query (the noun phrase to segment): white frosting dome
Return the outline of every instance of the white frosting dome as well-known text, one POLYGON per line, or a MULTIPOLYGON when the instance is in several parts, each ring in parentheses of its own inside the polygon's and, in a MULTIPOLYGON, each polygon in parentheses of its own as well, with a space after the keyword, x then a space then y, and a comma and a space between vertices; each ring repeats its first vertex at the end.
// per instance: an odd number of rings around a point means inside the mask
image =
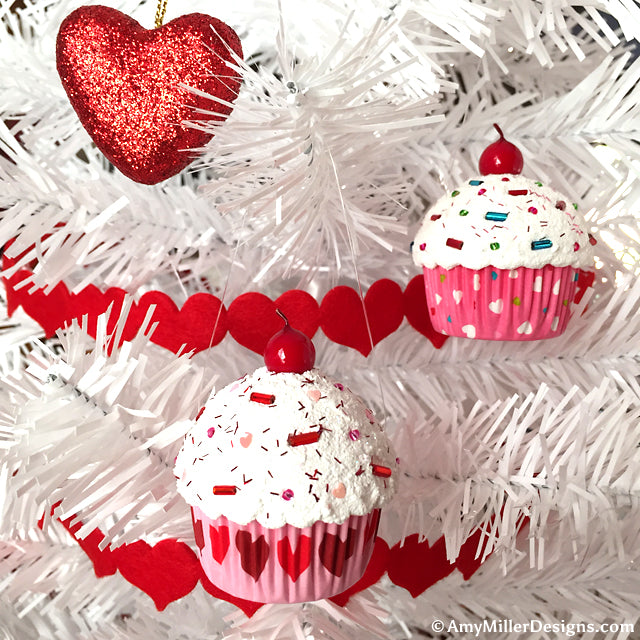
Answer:
POLYGON ((176 461, 175 472, 179 492, 191 506, 197 506, 213 519, 223 515, 241 525, 256 519, 264 527, 275 528, 288 524, 299 527, 309 526, 315 522, 341 523, 352 515, 364 515, 386 503, 395 493, 398 471, 397 460, 387 437, 363 401, 342 385, 314 369, 301 374, 289 373, 272 373, 263 367, 224 388, 210 397, 200 415, 187 435, 176 461))
POLYGON ((588 229, 576 205, 560 193, 540 183, 518 175, 500 174, 476 177, 439 199, 427 214, 415 238, 412 248, 413 259, 416 265, 431 268, 438 266, 449 269, 459 265, 473 270, 491 266, 502 269, 514 269, 519 267, 540 268, 548 264, 558 267, 570 266, 583 268, 592 266, 593 258, 588 229))

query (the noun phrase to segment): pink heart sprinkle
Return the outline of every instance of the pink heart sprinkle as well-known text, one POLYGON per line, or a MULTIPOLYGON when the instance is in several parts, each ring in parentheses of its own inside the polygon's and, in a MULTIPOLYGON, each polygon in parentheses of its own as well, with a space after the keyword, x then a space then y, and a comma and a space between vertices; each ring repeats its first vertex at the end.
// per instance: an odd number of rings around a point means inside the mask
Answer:
POLYGON ((252 441, 253 437, 251 433, 247 433, 245 436, 240 438, 240 443, 242 447, 247 448, 249 447, 252 441))
POLYGON ((308 398, 309 397, 312 401, 316 402, 320 399, 321 395, 322 395, 320 391, 316 389, 315 389, 307 391, 308 398))
POLYGON ((352 441, 357 441, 360 437, 360 433, 358 429, 354 429, 349 432, 349 436, 352 441))
POLYGON ((282 494, 282 498, 287 501, 291 500, 294 496, 294 492, 290 489, 286 489, 282 494))
POLYGON ((214 427, 210 427, 207 431, 207 435, 210 439, 214 434, 215 432, 215 428, 214 427))
POLYGON ((334 489, 333 487, 332 494, 333 496, 339 499, 343 499, 345 497, 346 493, 346 488, 344 484, 343 483, 339 483, 334 489))

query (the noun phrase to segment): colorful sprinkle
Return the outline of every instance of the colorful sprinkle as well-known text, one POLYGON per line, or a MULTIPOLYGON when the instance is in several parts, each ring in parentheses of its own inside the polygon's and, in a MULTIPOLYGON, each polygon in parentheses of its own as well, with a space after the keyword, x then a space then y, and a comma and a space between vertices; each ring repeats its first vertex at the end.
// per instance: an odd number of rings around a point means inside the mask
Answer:
POLYGON ((339 499, 343 499, 345 497, 346 493, 346 489, 345 485, 341 482, 333 488, 332 493, 333 496, 339 499))
POLYGON ((263 404, 273 404, 275 401, 275 396, 271 394, 266 394, 262 393, 252 392, 250 395, 250 401, 263 404))
POLYGON ((498 212, 490 211, 485 214, 485 220, 504 222, 508 216, 508 212, 498 212))
POLYGON ((451 323, 452 321, 451 316, 448 316, 447 318, 447 322, 451 323))
POLYGON ((213 495, 235 495, 237 490, 235 486, 227 485, 214 485, 213 490, 213 495))
POLYGON ((498 277, 498 275, 496 271, 492 271, 491 274, 492 280, 494 280, 495 281, 498 277))
POLYGON ((484 195, 482 194, 486 193, 486 189, 484 188, 480 188, 482 189, 479 189, 477 194, 480 195, 484 195))
POLYGON ((459 213, 460 216, 467 216, 469 213, 469 211, 465 209, 461 209, 459 213))
POLYGON ((535 207, 532 206, 528 208, 528 212, 533 214, 537 214, 538 211, 536 207, 535 207))
POLYGON ((294 496, 294 492, 290 489, 286 489, 285 492, 284 490, 281 497, 286 501, 290 501, 294 496))
POLYGON ((410 246, 410 253, 413 250, 414 242, 415 241, 411 241, 410 246))
POLYGON ((451 194, 452 197, 455 197, 459 195, 461 193, 458 190, 454 190, 451 194))
POLYGON ((578 207, 577 203, 572 203, 572 205, 575 211, 576 209, 577 211, 578 207))
POLYGON ((288 444, 291 446, 298 446, 311 444, 316 442, 320 439, 321 431, 317 431, 309 432, 297 434, 289 434, 288 439, 288 444))
POLYGON ((482 180, 470 180, 469 183, 469 185, 474 186, 478 186, 482 184, 483 184, 484 181, 482 180))
POLYGON ((563 201, 561 200, 556 202, 555 207, 556 208, 559 210, 564 211, 566 208, 566 203, 563 201))
POLYGON ((446 241, 446 246, 448 246, 452 248, 460 250, 463 246, 463 241, 452 238, 448 238, 446 241))
POLYGON ((500 244, 498 242, 494 242, 490 244, 490 249, 492 250, 496 250, 500 248, 500 244))
POLYGON ((515 190, 510 190, 509 189, 508 194, 514 196, 523 196, 528 194, 529 193, 527 189, 513 189, 515 190))
POLYGON ((564 307, 568 306, 568 301, 566 298, 562 303, 564 307))
POLYGON ((392 471, 390 468, 377 464, 371 463, 372 471, 373 475, 380 477, 388 478, 392 475, 392 471))
POLYGON ((440 274, 440 281, 441 283, 444 282, 446 278, 446 274, 440 274))
POLYGON ((537 250, 546 249, 552 247, 552 241, 549 239, 541 239, 543 240, 539 240, 531 242, 531 249, 533 250, 537 250))
POLYGON ((421 251, 424 251, 426 248, 426 243, 421 243, 419 247, 421 251))
POLYGON ((574 275, 573 281, 576 282, 579 280, 579 275, 577 271, 574 275))
POLYGON ((597 240, 595 238, 592 234, 588 234, 589 243, 593 246, 594 246, 597 244, 597 240))
POLYGON ((210 439, 214 434, 215 432, 215 428, 214 427, 210 427, 207 431, 207 435, 210 439))
POLYGON ((520 306, 521 302, 520 298, 516 296, 516 297, 513 298, 513 304, 516 306, 520 306))
POLYGON ((357 441, 360 437, 360 433, 358 429, 354 429, 349 432, 349 436, 352 441, 357 441))
POLYGON ((544 313, 546 314, 548 309, 547 308, 546 306, 544 309, 543 307, 543 313, 544 313))
POLYGON ((430 216, 430 220, 435 221, 436 221, 441 218, 441 215, 439 214, 434 214, 430 216))
POLYGON ((536 181, 535 184, 540 187, 544 186, 543 185, 543 183, 539 181, 536 181))

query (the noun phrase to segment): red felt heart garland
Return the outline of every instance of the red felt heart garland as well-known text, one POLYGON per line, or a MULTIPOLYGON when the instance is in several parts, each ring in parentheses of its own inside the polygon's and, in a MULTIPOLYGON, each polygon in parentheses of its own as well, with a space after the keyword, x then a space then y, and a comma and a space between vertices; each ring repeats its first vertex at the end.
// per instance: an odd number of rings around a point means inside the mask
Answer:
MULTIPOLYGON (((209 581, 202 570, 196 555, 186 543, 171 539, 161 541, 152 547, 143 540, 124 545, 114 550, 98 548, 105 535, 97 529, 81 540, 76 536, 82 522, 71 524, 73 517, 60 521, 92 561, 97 578, 119 572, 130 582, 150 596, 159 610, 163 610, 169 603, 189 593, 199 581, 212 596, 225 600, 239 607, 250 618, 262 605, 230 595, 209 581)), ((386 572, 393 583, 408 590, 413 597, 417 597, 436 582, 458 569, 466 581, 481 567, 482 559, 475 556, 483 533, 479 529, 462 545, 458 558, 453 564, 448 562, 443 536, 430 546, 428 540, 420 541, 417 533, 390 548, 382 538, 376 539, 372 557, 362 578, 350 588, 330 599, 340 606, 345 606, 351 596, 375 584, 386 572)), ((280 564, 291 577, 301 574, 307 553, 307 543, 301 540, 293 551, 288 543, 278 544, 277 554, 280 564)), ((336 571, 343 569, 334 566, 334 553, 337 545, 346 546, 346 556, 353 555, 349 535, 346 540, 327 540, 324 551, 326 562, 336 571)), ((255 545, 266 544, 263 537, 253 540, 247 532, 248 538, 235 541, 240 547, 247 546, 246 552, 255 551, 255 545)), ((262 548, 257 555, 265 559, 269 549, 262 548)), ((259 574, 261 570, 257 564, 251 571, 259 574)), ((37 523, 42 529, 44 517, 37 523)))
POLYGON ((223 22, 203 14, 184 15, 156 29, 147 30, 130 17, 110 7, 94 5, 80 7, 65 18, 60 27, 56 49, 57 67, 64 88, 81 122, 99 149, 126 176, 137 182, 155 184, 181 171, 194 159, 192 150, 203 147, 212 137, 211 133, 184 123, 190 121, 222 120, 231 112, 241 81, 238 73, 231 65, 234 53, 242 58, 242 48, 237 34, 223 22))
MULTIPOLYGON (((175 353, 184 345, 187 352, 199 352, 217 344, 229 333, 238 343, 261 355, 268 339, 283 325, 275 310, 279 307, 288 318, 291 325, 312 337, 319 328, 333 341, 357 350, 366 356, 371 352, 371 339, 374 345, 397 330, 406 316, 411 325, 439 349, 447 337, 434 331, 429 320, 422 276, 415 276, 403 292, 399 284, 387 279, 374 282, 365 295, 365 304, 371 332, 367 326, 360 298, 354 289, 342 285, 330 290, 319 304, 309 293, 299 290, 288 290, 275 301, 255 291, 242 294, 232 301, 227 311, 217 297, 204 293, 197 293, 188 298, 180 310, 165 293, 154 291, 145 293, 131 308, 123 334, 123 340, 131 339, 136 334, 150 306, 155 305, 151 323, 158 323, 151 340, 175 353)), ((4 279, 7 296, 8 314, 12 314, 18 306, 41 325, 47 336, 53 336, 57 330, 69 325, 73 319, 88 318, 88 332, 95 337, 97 317, 113 305, 109 330, 113 329, 126 293, 123 289, 111 288, 103 292, 91 285, 76 294, 70 292, 64 283, 60 283, 47 295, 40 289, 19 286, 31 273, 28 269, 21 269, 4 279)), ((17 258, 9 259, 4 255, 3 269, 11 268, 17 258)))

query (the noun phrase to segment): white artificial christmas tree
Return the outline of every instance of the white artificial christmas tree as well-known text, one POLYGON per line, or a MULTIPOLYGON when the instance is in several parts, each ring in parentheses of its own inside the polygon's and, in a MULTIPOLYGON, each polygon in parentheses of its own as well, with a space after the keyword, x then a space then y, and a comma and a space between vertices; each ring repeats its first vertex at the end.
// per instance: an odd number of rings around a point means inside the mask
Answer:
MULTIPOLYGON (((340 1, 260 0, 215 5, 201 0, 169 1, 166 20, 194 11, 213 14, 237 30, 243 44, 242 85, 230 117, 211 126, 215 135, 189 170, 155 186, 138 185, 114 170, 88 137, 67 99, 55 67, 55 41, 60 22, 81 3, 71 0, 0 1, 0 241, 5 248, 5 278, 31 270, 17 291, 35 296, 31 315, 50 328, 56 309, 37 315, 38 290, 85 295, 117 287, 128 292, 97 319, 79 317, 53 338, 20 308, 0 324, 0 638, 96 638, 362 639, 389 638, 640 637, 640 385, 640 62, 634 56, 640 29, 640 6, 629 0, 481 0, 340 1), (262 607, 250 618, 197 585, 159 608, 123 569, 97 577, 91 560, 62 524, 114 554, 129 545, 178 539, 194 545, 188 509, 174 488, 173 460, 188 427, 210 392, 262 363, 233 331, 216 340, 218 326, 231 326, 231 305, 251 291, 275 300, 295 288, 309 293, 319 304, 335 286, 350 286, 364 310, 367 348, 359 350, 339 344, 319 328, 314 338, 319 366, 358 390, 382 420, 401 459, 403 475, 398 496, 384 513, 380 534, 390 547, 415 534, 432 545, 443 536, 450 563, 471 535, 482 564, 471 576, 454 570, 415 597, 387 576, 340 607, 331 601, 262 607), (596 243, 596 280, 576 309, 566 334, 552 340, 501 343, 453 338, 431 342, 405 319, 382 339, 375 326, 386 304, 364 304, 365 295, 379 280, 392 279, 402 292, 418 273, 408 246, 429 205, 475 173, 480 152, 493 138, 495 121, 524 153, 526 175, 546 181, 581 204, 596 243), (208 307, 210 338, 195 355, 160 347, 156 307, 138 304, 147 292, 163 292, 180 308, 196 294, 217 296, 227 313, 208 307), (125 331, 127 316, 137 313, 140 331, 125 331)), ((157 3, 143 0, 113 0, 108 3, 151 29, 157 3)), ((415 559, 417 577, 433 570, 415 559)))

